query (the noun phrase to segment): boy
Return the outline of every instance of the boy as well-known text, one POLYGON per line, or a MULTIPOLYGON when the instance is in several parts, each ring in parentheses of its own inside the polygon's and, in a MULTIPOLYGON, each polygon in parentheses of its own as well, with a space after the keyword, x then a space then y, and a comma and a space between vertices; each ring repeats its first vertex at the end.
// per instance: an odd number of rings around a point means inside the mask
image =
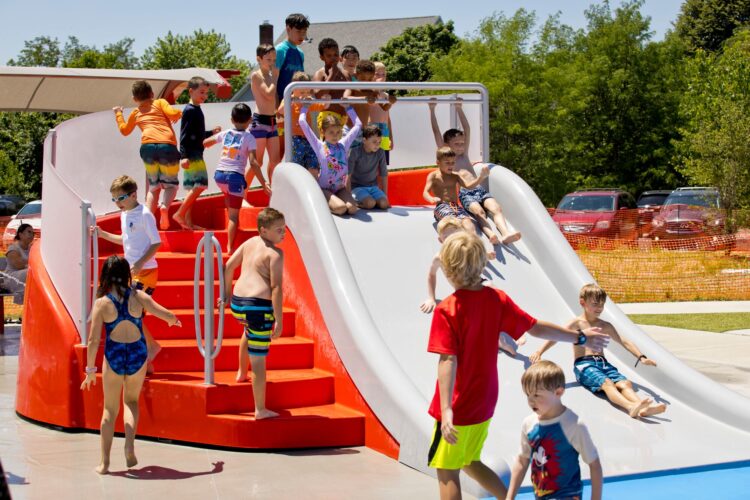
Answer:
MULTIPOLYGON (((124 249, 124 257, 130 265, 132 277, 132 285, 134 289, 143 291, 149 295, 153 295, 158 281, 158 266, 155 256, 161 244, 161 241, 154 216, 146 207, 138 203, 136 181, 128 176, 124 175, 115 179, 112 183, 110 189, 112 200, 121 211, 121 235, 115 234, 99 229, 98 233, 101 238, 118 245, 122 245, 124 249)), ((153 372, 153 360, 161 349, 159 343, 155 340, 144 322, 143 328, 148 350, 148 374, 153 372)))
POLYGON ((226 263, 224 271, 226 279, 225 297, 229 297, 231 291, 231 310, 234 317, 244 325, 245 332, 239 347, 239 367, 237 375, 237 382, 247 381, 247 366, 249 357, 252 371, 252 385, 256 420, 275 417, 279 414, 266 408, 265 404, 266 374, 266 360, 271 340, 279 337, 283 331, 282 289, 283 251, 276 247, 285 237, 285 222, 283 214, 269 207, 264 209, 258 214, 257 223, 259 234, 243 243, 226 263), (240 276, 232 290, 232 277, 237 266, 241 266, 240 276))
MULTIPOLYGON (((324 67, 318 70, 313 76, 312 81, 326 81, 335 82, 348 81, 351 79, 342 70, 339 64, 339 50, 337 42, 330 38, 324 38, 320 42, 318 47, 320 58, 324 63, 324 67)), ((317 129, 321 132, 323 119, 327 116, 335 116, 341 124, 346 124, 347 120, 345 108, 340 104, 331 104, 327 110, 319 113, 317 117, 317 129)), ((319 99, 328 94, 333 99, 341 99, 344 94, 345 90, 320 90, 316 94, 319 99)))
MULTIPOLYGON (((574 371, 577 381, 584 387, 595 394, 602 390, 610 402, 622 408, 633 418, 644 417, 662 413, 667 409, 665 404, 656 404, 649 398, 640 399, 635 393, 631 382, 624 377, 616 368, 607 361, 601 349, 596 349, 592 346, 573 345, 574 371)), ((635 344, 620 335, 611 323, 599 319, 607 298, 606 292, 596 284, 592 283, 583 286, 579 295, 579 303, 583 309, 583 313, 569 323, 568 328, 581 328, 598 327, 637 358, 636 366, 640 363, 650 366, 657 366, 655 362, 642 353, 635 344)), ((546 341, 538 351, 530 356, 530 361, 534 363, 540 360, 544 352, 554 345, 555 341, 546 341)))
POLYGON ((454 171, 456 163, 456 153, 448 147, 439 147, 436 153, 437 170, 428 174, 423 194, 424 199, 430 203, 435 203, 434 218, 438 223, 443 217, 452 216, 458 218, 466 230, 472 233, 475 229, 473 220, 469 215, 458 203, 457 196, 457 190, 459 186, 470 189, 480 184, 489 173, 488 167, 484 166, 479 177, 472 178, 464 171, 454 171))
POLYGON ((228 254, 232 254, 239 216, 239 211, 242 206, 246 190, 249 186, 254 174, 260 181, 261 185, 266 192, 270 194, 270 190, 264 178, 255 156, 256 143, 252 134, 246 131, 252 119, 252 113, 249 107, 242 102, 233 107, 231 114, 233 129, 220 132, 204 141, 204 147, 210 147, 217 143, 222 143, 222 152, 214 177, 215 182, 224 195, 225 202, 228 212, 228 237, 227 250, 228 254))
MULTIPOLYGON (((486 264, 486 252, 481 241, 476 235, 462 231, 448 237, 440 250, 440 261, 447 278, 456 291, 435 307, 427 351, 440 355, 438 366, 438 378, 429 413, 435 420, 433 439, 428 456, 429 467, 437 468, 441 499, 461 499, 460 473, 462 469, 493 495, 498 498, 504 498, 507 490, 498 476, 479 459, 498 397, 497 347, 501 330, 516 340, 526 331, 537 337, 553 340, 575 342, 579 333, 532 317, 521 309, 502 291, 482 285, 482 273, 486 264)), ((592 344, 597 348, 606 345, 607 337, 595 327, 581 333, 584 342, 592 344)))
POLYGON ((280 152, 278 130, 276 120, 276 87, 279 74, 273 71, 276 59, 276 53, 274 47, 269 44, 260 44, 256 51, 256 58, 258 62, 258 69, 252 72, 250 77, 252 91, 255 98, 258 112, 253 114, 251 132, 256 141, 256 159, 259 165, 263 165, 263 158, 266 150, 268 150, 269 160, 267 168, 269 183, 272 182, 272 174, 280 159, 280 152))
MULTIPOLYGON (((501 206, 487 191, 484 187, 478 185, 473 188, 465 188, 460 191, 459 198, 463 207, 475 217, 483 231, 494 245, 498 244, 498 238, 491 229, 486 216, 485 209, 491 214, 497 228, 501 234, 503 244, 509 244, 521 238, 520 232, 511 233, 507 227, 501 206)), ((437 146, 447 146, 457 153, 456 169, 460 171, 466 171, 472 179, 475 174, 467 154, 470 143, 470 130, 469 123, 464 113, 460 101, 455 106, 463 131, 456 129, 450 129, 441 135, 435 112, 436 101, 428 103, 432 128, 437 146)))
MULTIPOLYGON (((389 102, 384 104, 374 103, 379 96, 379 92, 374 90, 361 90, 347 89, 344 93, 343 98, 360 97, 364 97, 368 101, 365 103, 352 105, 363 124, 368 124, 370 121, 370 113, 371 107, 380 107, 381 111, 387 112, 396 100, 395 96, 390 97, 383 93, 384 97, 388 98, 389 102)), ((374 81, 375 75, 375 64, 368 60, 361 60, 357 63, 355 72, 357 81, 368 82, 374 81)), ((360 147, 362 139, 358 138, 353 145, 353 147, 360 147)))
POLYGON ((380 148, 381 140, 381 131, 376 125, 367 125, 363 130, 363 141, 361 147, 351 149, 349 156, 349 175, 348 179, 354 199, 361 208, 367 209, 378 208, 384 210, 390 208, 387 196, 387 184, 388 170, 385 161, 385 152, 380 148))
POLYGON ((184 108, 182 114, 179 149, 181 158, 180 165, 184 169, 183 180, 183 185, 188 191, 187 196, 173 218, 183 229, 203 230, 203 228, 192 223, 192 207, 195 201, 208 185, 207 169, 203 157, 204 148, 203 140, 220 131, 221 127, 216 127, 211 131, 205 130, 205 119, 200 106, 208 98, 209 84, 201 77, 192 77, 187 84, 190 101, 184 108))
POLYGON ((349 80, 355 81, 359 80, 356 74, 356 67, 361 58, 357 48, 351 45, 347 45, 342 48, 340 61, 343 67, 343 69, 349 80))
POLYGON ((284 91, 290 82, 294 73, 298 71, 304 71, 304 54, 299 47, 306 39, 309 25, 309 21, 303 14, 295 13, 288 16, 285 21, 286 27, 287 40, 280 43, 275 47, 276 55, 276 66, 279 70, 277 80, 276 91, 279 101, 283 99, 284 91))
POLYGON ((160 228, 165 231, 169 226, 169 208, 176 195, 179 183, 178 178, 180 154, 176 146, 177 142, 172 126, 182 115, 181 111, 174 109, 163 99, 154 99, 153 90, 147 81, 135 81, 132 87, 133 99, 137 106, 130 114, 126 123, 123 117, 123 109, 120 105, 113 108, 119 130, 123 136, 129 135, 137 125, 142 131, 140 154, 146 170, 148 182, 148 192, 146 196, 146 203, 150 211, 155 215, 160 192, 163 188, 164 193, 160 209, 160 228))
MULTIPOLYGON (((369 104, 369 113, 370 123, 377 125, 380 128, 382 137, 381 143, 381 147, 385 152, 387 166, 390 162, 390 152, 394 147, 392 126, 390 118, 389 111, 392 106, 396 101, 396 97, 384 92, 378 92, 378 99, 388 99, 389 103, 385 105, 373 104, 369 104)), ((387 74, 385 66, 382 62, 374 61, 375 73, 374 82, 385 82, 387 79, 387 74)))
POLYGON ((580 476, 579 454, 589 466, 591 481, 591 500, 602 499, 602 487, 603 477, 601 463, 586 426, 579 420, 577 415, 562 404, 561 397, 565 389, 565 377, 560 367, 550 361, 542 361, 531 366, 522 376, 521 383, 529 405, 534 413, 525 419, 522 426, 521 449, 512 468, 512 473, 506 500, 514 499, 530 464, 532 468, 531 478, 536 499, 581 499, 583 487, 580 476))

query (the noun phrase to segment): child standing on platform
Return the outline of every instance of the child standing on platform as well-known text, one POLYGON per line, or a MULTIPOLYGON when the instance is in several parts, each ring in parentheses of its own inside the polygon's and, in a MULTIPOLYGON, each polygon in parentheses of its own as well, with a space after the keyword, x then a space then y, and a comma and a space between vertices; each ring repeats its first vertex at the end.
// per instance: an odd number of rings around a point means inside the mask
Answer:
POLYGON ((279 73, 275 71, 276 57, 276 52, 273 46, 269 44, 260 44, 256 50, 258 69, 252 72, 250 77, 252 91, 255 98, 258 113, 253 114, 251 132, 256 141, 256 160, 261 167, 266 150, 269 158, 267 169, 268 179, 271 184, 273 171, 280 160, 280 153, 278 129, 276 119, 277 99, 276 90, 279 73))
MULTIPOLYGON (((390 109, 396 101, 395 96, 392 96, 385 92, 378 92, 378 99, 388 99, 389 103, 384 105, 376 104, 370 104, 370 123, 376 125, 381 131, 381 148, 385 151, 386 159, 386 164, 390 164, 390 151, 394 148, 393 131, 390 116, 390 109)), ((385 82, 387 79, 387 74, 385 66, 382 62, 374 61, 375 73, 374 82, 385 82)))
POLYGON ((164 190, 162 201, 160 205, 160 228, 166 230, 169 226, 169 207, 175 198, 179 184, 178 178, 180 154, 177 148, 177 141, 172 126, 182 115, 181 111, 171 107, 165 99, 155 99, 152 89, 148 82, 140 80, 134 83, 132 87, 133 99, 137 106, 130 114, 126 122, 123 116, 123 109, 120 105, 113 108, 119 130, 123 136, 129 135, 137 125, 142 131, 140 154, 145 166, 148 183, 148 191, 146 197, 146 206, 155 215, 160 192, 164 190))
POLYGON ((280 102, 283 98, 285 89, 291 81, 294 74, 299 71, 304 72, 304 52, 298 47, 304 42, 307 37, 307 31, 310 23, 306 16, 302 14, 297 13, 288 15, 285 22, 287 39, 280 43, 275 47, 276 53, 276 66, 279 70, 276 88, 277 97, 280 102))

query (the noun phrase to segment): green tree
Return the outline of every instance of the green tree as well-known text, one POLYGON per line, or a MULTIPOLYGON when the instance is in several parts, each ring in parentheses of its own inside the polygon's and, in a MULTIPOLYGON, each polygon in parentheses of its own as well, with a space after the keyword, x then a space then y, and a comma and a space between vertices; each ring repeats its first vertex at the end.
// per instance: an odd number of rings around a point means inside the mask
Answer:
POLYGON ((750 22, 750 0, 686 0, 682 5, 680 14, 675 24, 676 33, 685 43, 689 51, 693 52, 699 49, 710 51, 716 51, 720 49, 725 41, 730 38, 738 27, 747 26, 750 22))
POLYGON ((13 66, 33 66, 56 67, 61 63, 62 52, 59 41, 55 38, 41 36, 29 41, 24 41, 24 48, 16 59, 12 59, 8 61, 8 65, 13 66))
POLYGON ((396 81, 427 81, 431 79, 432 73, 429 62, 433 58, 447 54, 459 42, 459 38, 454 34, 454 26, 452 20, 446 23, 428 24, 416 27, 408 28, 400 35, 389 40, 379 51, 372 55, 371 60, 382 61, 388 70, 389 79, 396 81))
POLYGON ((23 173, 15 163, 13 162, 5 151, 0 150, 0 193, 11 194, 16 194, 28 198, 33 197, 35 194, 29 191, 29 186, 26 181, 23 173))
POLYGON ((76 37, 70 36, 63 50, 62 63, 63 67, 80 68, 134 69, 138 68, 138 59, 133 55, 132 48, 135 39, 129 38, 125 38, 112 44, 105 45, 103 49, 99 50, 92 46, 81 45, 76 37))

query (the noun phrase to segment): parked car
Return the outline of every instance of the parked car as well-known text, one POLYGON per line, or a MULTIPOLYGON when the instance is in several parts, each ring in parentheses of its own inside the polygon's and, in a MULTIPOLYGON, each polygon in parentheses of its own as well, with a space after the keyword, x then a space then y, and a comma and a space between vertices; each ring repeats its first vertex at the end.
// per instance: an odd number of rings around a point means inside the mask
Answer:
POLYGON ((4 194, 0 196, 0 216, 6 216, 15 214, 20 208, 22 208, 26 201, 22 196, 8 194, 4 194))
POLYGON ((42 204, 41 199, 27 203, 18 213, 13 216, 7 225, 3 237, 3 244, 6 246, 12 243, 15 237, 17 228, 23 223, 27 223, 31 225, 37 237, 41 235, 41 216, 42 204))
POLYGON ((652 230, 650 236, 655 239, 665 239, 688 238, 719 234, 724 231, 725 223, 725 216, 719 205, 719 190, 713 187, 684 187, 676 189, 666 200, 663 207, 654 217, 652 221, 652 230))
POLYGON ((655 214, 659 212, 667 198, 672 192, 672 190, 651 190, 641 193, 636 202, 638 210, 638 225, 639 229, 638 234, 644 236, 648 235, 652 231, 651 227, 651 223, 655 214))
POLYGON ((636 237, 637 229, 637 219, 635 210, 627 210, 636 208, 635 200, 631 194, 619 189, 593 189, 582 191, 578 191, 565 195, 559 204, 553 216, 553 220, 564 233, 603 237, 632 239, 636 237))

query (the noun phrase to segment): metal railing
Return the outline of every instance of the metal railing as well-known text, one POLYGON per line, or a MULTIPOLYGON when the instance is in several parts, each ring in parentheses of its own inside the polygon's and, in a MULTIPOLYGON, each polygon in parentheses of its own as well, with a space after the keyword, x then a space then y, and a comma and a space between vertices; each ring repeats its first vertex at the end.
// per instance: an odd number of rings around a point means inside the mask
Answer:
POLYGON ((204 385, 212 385, 214 381, 214 361, 222 348, 224 323, 225 279, 223 268, 223 260, 221 247, 212 230, 206 231, 196 250, 194 274, 194 310, 195 328, 197 347, 204 360, 204 385), (214 346, 214 320, 213 316, 214 304, 214 249, 216 249, 218 263, 219 285, 219 295, 221 302, 219 309, 216 345, 214 346), (203 253, 204 275, 204 321, 205 339, 202 340, 202 333, 200 323, 200 275, 201 249, 203 253))

